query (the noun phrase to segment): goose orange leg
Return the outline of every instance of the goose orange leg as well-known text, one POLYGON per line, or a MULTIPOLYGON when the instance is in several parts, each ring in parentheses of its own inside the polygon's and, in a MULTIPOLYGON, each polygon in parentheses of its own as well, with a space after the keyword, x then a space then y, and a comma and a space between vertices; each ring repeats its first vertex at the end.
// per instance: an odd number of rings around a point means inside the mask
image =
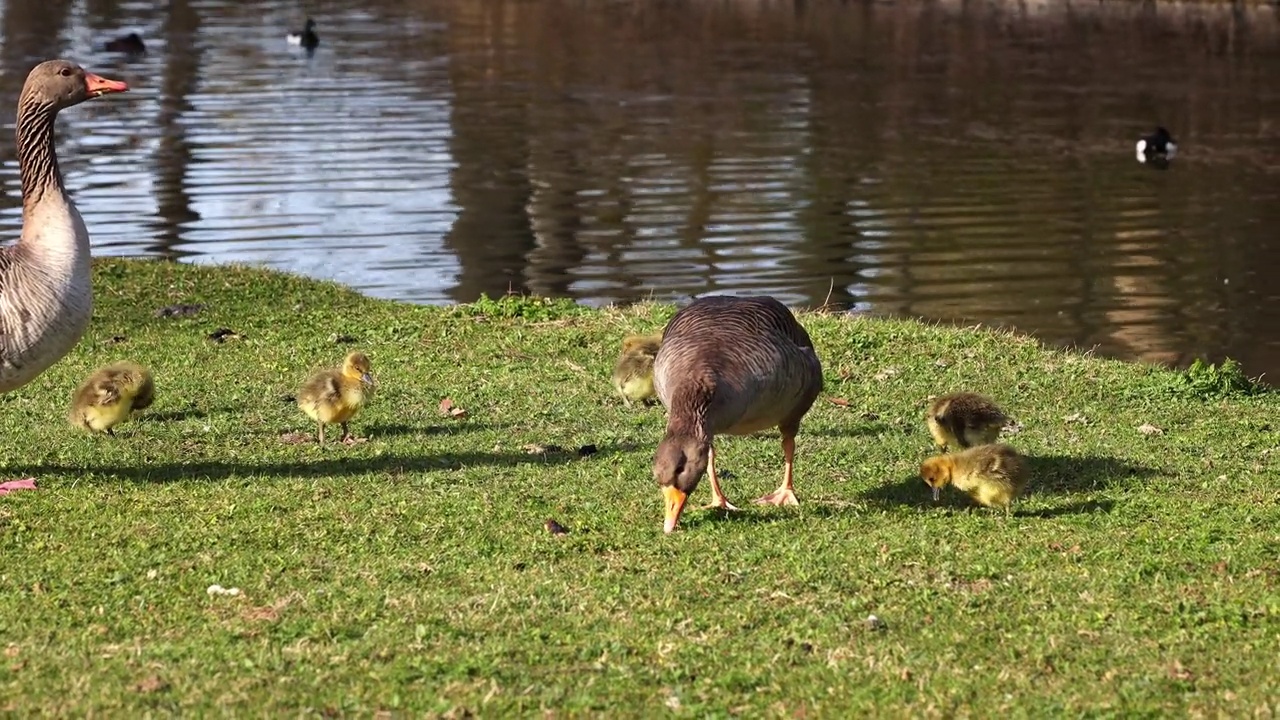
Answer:
POLYGON ((793 489, 793 471, 795 444, 795 433, 782 433, 782 444, 784 455, 784 475, 782 485, 772 493, 759 498, 755 501, 760 504, 770 504, 781 506, 799 504, 793 489))
POLYGON ((735 511, 739 509, 728 501, 720 486, 715 467, 715 452, 713 446, 708 451, 708 473, 710 478, 712 495, 712 502, 703 508, 708 509, 718 508, 730 511, 735 511))

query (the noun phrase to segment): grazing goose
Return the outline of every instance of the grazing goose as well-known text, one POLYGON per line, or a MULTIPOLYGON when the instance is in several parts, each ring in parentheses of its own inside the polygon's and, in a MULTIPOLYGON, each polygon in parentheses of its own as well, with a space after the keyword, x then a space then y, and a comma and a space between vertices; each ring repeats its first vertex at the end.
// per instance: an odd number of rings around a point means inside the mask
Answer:
POLYGON ((287 42, 292 45, 298 45, 308 50, 313 50, 318 46, 319 40, 318 36, 314 31, 316 22, 308 16, 303 31, 294 33, 287 34, 287 42))
POLYGON ((125 83, 102 78, 67 60, 49 60, 34 67, 27 77, 20 95, 16 123, 16 150, 22 183, 23 225, 17 243, 0 249, 0 392, 9 392, 26 384, 68 353, 83 335, 91 316, 92 300, 89 232, 64 186, 55 155, 54 128, 57 112, 92 98, 129 89, 125 83))
POLYGON ((801 421, 823 388, 822 368, 809 336, 788 308, 772 297, 744 297, 713 296, 700 298, 676 313, 665 328, 654 366, 655 391, 668 412, 667 430, 656 451, 653 470, 665 500, 664 532, 671 533, 705 469, 710 477, 713 507, 735 510, 721 490, 716 473, 713 440, 716 434, 744 435, 777 426, 781 432, 784 457, 783 482, 778 489, 755 502, 779 505, 798 505, 792 486, 795 439, 801 421))
POLYGON ((1144 163, 1150 160, 1172 160, 1177 152, 1177 146, 1168 130, 1163 127, 1157 127, 1154 133, 1139 140, 1136 145, 1136 157, 1139 162, 1144 163))

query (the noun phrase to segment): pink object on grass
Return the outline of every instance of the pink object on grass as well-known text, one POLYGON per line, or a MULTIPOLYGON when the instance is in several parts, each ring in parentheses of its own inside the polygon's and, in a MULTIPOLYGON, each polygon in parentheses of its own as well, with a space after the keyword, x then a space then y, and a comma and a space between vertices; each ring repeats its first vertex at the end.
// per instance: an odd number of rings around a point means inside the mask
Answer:
POLYGON ((27 478, 23 479, 0 482, 0 495, 5 495, 12 491, 33 489, 37 488, 34 478, 27 478))

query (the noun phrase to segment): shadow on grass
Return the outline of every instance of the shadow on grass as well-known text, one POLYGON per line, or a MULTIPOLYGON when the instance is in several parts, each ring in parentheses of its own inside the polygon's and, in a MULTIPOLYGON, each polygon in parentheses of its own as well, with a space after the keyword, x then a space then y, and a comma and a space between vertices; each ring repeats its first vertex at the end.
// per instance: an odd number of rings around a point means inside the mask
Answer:
MULTIPOLYGON (((802 426, 798 438, 802 439, 806 435, 821 437, 843 437, 876 436, 893 431, 894 427, 887 423, 876 421, 855 421, 855 422, 832 427, 822 427, 802 426)), ((778 438, 776 431, 772 433, 772 437, 778 438)))
POLYGON ((191 409, 187 410, 158 412, 146 412, 146 414, 139 414, 137 418, 155 422, 179 422, 191 419, 204 419, 209 417, 209 412, 202 410, 191 409))
POLYGON ((412 425, 400 423, 373 423, 362 427, 361 434, 373 437, 408 436, 424 436, 451 435, 474 431, 498 429, 500 426, 482 422, 451 422, 442 418, 440 422, 423 425, 412 425))
MULTIPOLYGON (((86 464, 74 466, 47 464, 27 468, 23 471, 36 476, 51 473, 81 476, 87 471, 133 482, 167 483, 186 480, 219 481, 234 477, 298 478, 337 477, 375 473, 398 475, 403 473, 461 469, 475 466, 496 467, 512 467, 526 465, 560 465, 572 462, 589 462, 597 458, 619 452, 619 448, 601 447, 592 455, 584 457, 575 452, 553 453, 497 452, 488 453, 480 452, 444 453, 425 455, 383 455, 375 457, 325 457, 310 461, 304 460, 262 463, 209 461, 158 463, 135 466, 86 464)), ((326 453, 342 453, 345 448, 337 443, 326 445, 326 453)))
POLYGON ((1030 493, 1065 493, 1100 490, 1110 487, 1143 483, 1148 478, 1156 474, 1159 470, 1117 458, 1097 456, 1087 457, 1051 456, 1029 456, 1031 470, 1030 493))
MULTIPOLYGON (((1155 469, 1111 457, 1028 456, 1032 472, 1027 494, 1049 494, 1093 491, 1115 486, 1141 482, 1156 473, 1155 469)), ((966 495, 951 488, 946 488, 938 502, 933 502, 931 492, 919 476, 914 474, 899 482, 874 488, 860 494, 863 500, 883 506, 901 506, 951 508, 963 508, 977 506, 966 495)), ((1110 502, 1085 502, 1041 512, 1023 514, 1047 517, 1100 510, 1109 512, 1112 506, 1110 502)))
MULTIPOLYGON (((787 508, 780 509, 774 506, 756 505, 751 498, 742 501, 730 500, 740 509, 736 511, 703 508, 699 505, 686 508, 679 521, 679 528, 692 529, 704 524, 712 525, 720 523, 771 523, 790 517, 798 516, 797 512, 786 512, 787 508)), ((661 524, 661 509, 659 505, 655 516, 661 524)))

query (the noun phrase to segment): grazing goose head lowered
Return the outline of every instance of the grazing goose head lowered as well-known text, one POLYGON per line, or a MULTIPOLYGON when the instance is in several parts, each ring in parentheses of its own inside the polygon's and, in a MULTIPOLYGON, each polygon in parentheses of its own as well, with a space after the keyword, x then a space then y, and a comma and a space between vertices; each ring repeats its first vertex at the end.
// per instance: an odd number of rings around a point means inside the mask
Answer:
POLYGON ((759 504, 798 505, 792 486, 795 438, 802 420, 823 388, 822 367, 809 336, 786 305, 771 297, 708 296, 698 299, 676 313, 665 328, 654 364, 654 388, 668 412, 667 430, 654 456, 653 474, 663 493, 665 510, 664 532, 671 533, 705 470, 710 478, 713 508, 736 510, 719 487, 713 438, 719 434, 746 435, 778 426, 784 455, 783 481, 776 491, 756 499, 759 504))
POLYGON ((66 190, 55 153, 54 128, 58 112, 100 95, 127 91, 126 83, 102 78, 65 59, 42 62, 30 71, 19 97, 15 136, 23 196, 23 227, 17 243, 0 249, 0 392, 9 392, 27 383, 65 355, 78 342, 88 324, 92 308, 89 237, 83 221, 66 190))

